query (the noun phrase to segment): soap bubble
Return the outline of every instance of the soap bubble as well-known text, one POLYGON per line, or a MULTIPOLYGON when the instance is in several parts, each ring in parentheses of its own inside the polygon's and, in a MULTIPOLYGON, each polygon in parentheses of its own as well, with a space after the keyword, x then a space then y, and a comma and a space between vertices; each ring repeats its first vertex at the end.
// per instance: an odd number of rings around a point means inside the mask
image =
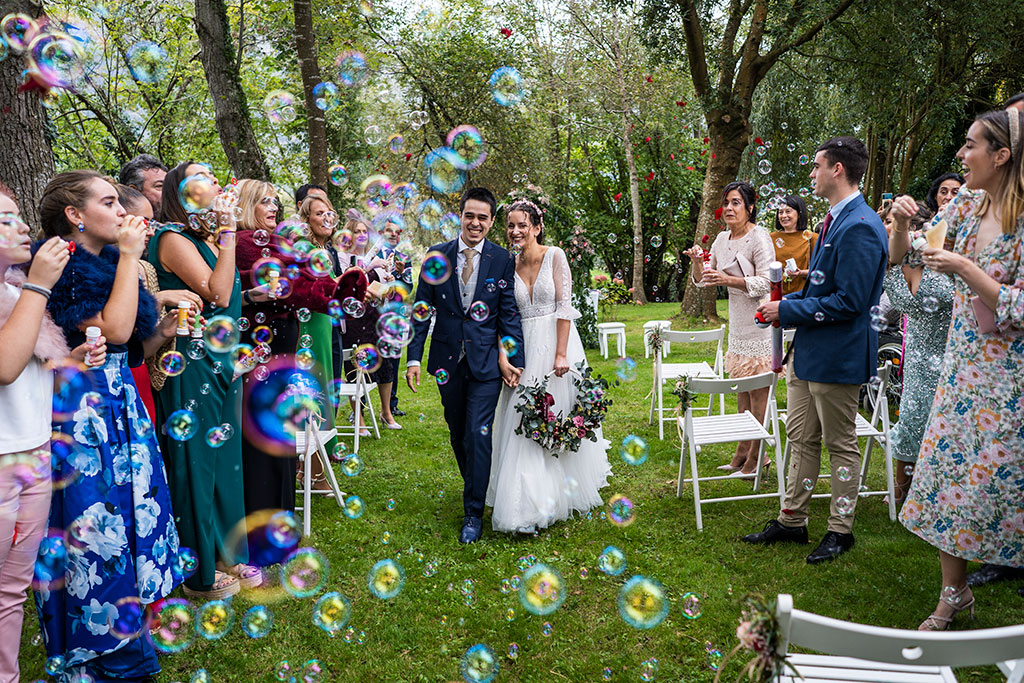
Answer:
POLYGON ((798 161, 800 165, 805 165, 809 163, 811 158, 807 155, 805 154, 800 156, 798 161))
POLYGON ((518 70, 512 67, 502 67, 493 72, 489 80, 489 84, 492 96, 495 102, 501 106, 512 106, 521 102, 525 94, 522 82, 522 77, 518 70))
POLYGON ((656 236, 651 237, 650 243, 653 248, 657 248, 661 246, 663 242, 663 238, 658 235, 654 235, 656 236))
POLYGON ((295 97, 290 93, 283 90, 273 90, 266 95, 263 102, 263 108, 269 120, 275 123, 290 122, 296 118, 295 103, 295 97))
POLYGON ((249 637, 255 639, 259 639, 268 635, 273 625, 273 617, 271 612, 265 605, 256 605, 249 608, 243 616, 241 624, 243 633, 249 637))
POLYGON ((608 518, 614 525, 622 527, 632 524, 635 520, 634 507, 632 501, 624 495, 616 494, 610 498, 607 504, 608 508, 608 518))
POLYGON ((662 622, 669 612, 669 601, 660 582, 640 575, 635 575, 620 590, 618 597, 618 607, 620 615, 627 624, 639 629, 647 629, 655 627, 662 622))
POLYGON ((826 277, 824 273, 820 270, 814 270, 809 274, 809 279, 812 284, 820 286, 825 282, 826 277))
POLYGON ((282 660, 275 665, 274 674, 275 678, 279 681, 293 681, 297 680, 291 675, 291 666, 287 660, 282 660))
POLYGON ((649 447, 646 441, 641 437, 634 435, 629 435, 623 439, 620 451, 620 455, 625 463, 632 465, 639 465, 645 462, 649 453, 649 447))
POLYGON ((440 218, 444 212, 439 202, 433 199, 427 199, 420 203, 417 209, 417 222, 421 228, 428 231, 440 228, 440 218))
POLYGON ((815 483, 812 479, 808 478, 804 478, 801 483, 804 490, 810 491, 814 489, 815 483))
POLYGON ((938 311, 940 307, 940 303, 938 298, 933 296, 924 296, 921 301, 922 303, 922 308, 929 313, 934 313, 938 311))
POLYGON ((324 594, 315 603, 312 614, 313 624, 330 634, 335 634, 346 626, 351 616, 351 604, 347 597, 338 592, 333 591, 324 594))
POLYGON ((819 322, 823 322, 825 319, 825 315, 822 311, 818 311, 814 313, 814 319, 819 322))
POLYGON ((260 381, 246 383, 244 389, 248 407, 243 413, 243 426, 248 439, 259 447, 263 452, 279 456, 296 457, 296 433, 305 428, 306 420, 311 412, 319 410, 316 398, 322 391, 319 381, 309 370, 296 367, 297 363, 287 358, 279 358, 261 366, 266 369, 266 376, 260 381))
POLYGON ((837 467, 837 477, 839 481, 844 482, 849 482, 852 478, 852 474, 850 468, 845 466, 837 467))
POLYGON ((197 633, 207 640, 218 640, 226 635, 230 630, 233 623, 234 612, 229 602, 222 600, 214 600, 206 603, 197 610, 196 627, 197 633))
POLYGON ((772 166, 771 162, 767 159, 761 159, 758 164, 758 171, 762 174, 769 174, 772 170, 772 166))
POLYGON ((405 138, 400 134, 392 134, 387 141, 387 147, 393 154, 402 155, 405 153, 405 138))
POLYGON ((240 333, 234 319, 226 315, 219 315, 208 320, 203 332, 205 341, 210 351, 217 353, 230 351, 239 343, 240 333))
POLYGON ((489 683, 494 680, 499 671, 499 663, 491 648, 483 644, 476 644, 468 649, 464 654, 460 663, 460 671, 466 683, 489 683))
POLYGON ((198 432, 198 420, 192 411, 185 409, 180 409, 173 412, 168 418, 165 424, 167 435, 174 440, 183 442, 192 438, 198 432))
POLYGON ((325 81, 317 84, 313 87, 312 94, 314 98, 314 103, 317 108, 323 111, 330 111, 336 109, 341 103, 339 88, 333 82, 325 81))
POLYGON ((616 375, 622 382, 633 382, 636 378, 636 361, 627 356, 628 357, 620 357, 616 362, 616 375))
POLYGON ((266 526, 267 539, 275 546, 279 548, 289 548, 295 546, 301 537, 298 520, 293 512, 283 510, 272 514, 266 526))
POLYGON ((28 63, 36 78, 40 80, 50 87, 59 88, 69 88, 81 79, 85 71, 84 58, 80 42, 65 33, 57 32, 46 32, 36 35, 30 42, 28 48, 28 63))
POLYGON ((519 350, 517 341, 512 336, 504 336, 500 341, 502 347, 509 358, 516 356, 519 350))
POLYGON ((5 43, 15 55, 22 53, 28 46, 30 40, 38 32, 38 25, 28 14, 18 13, 13 13, 5 15, 0 22, 0 43, 5 43))
POLYGON ((490 313, 488 305, 482 301, 474 301, 469 308, 469 314, 472 319, 478 322, 482 322, 486 320, 490 313))
POLYGON ((169 350, 160 356, 158 363, 159 369, 169 376, 177 376, 183 373, 186 366, 184 355, 177 351, 169 350))
POLYGON ((361 498, 353 494, 345 496, 343 511, 346 517, 350 519, 357 519, 362 516, 365 507, 361 498))
POLYGON ((117 600, 115 604, 116 613, 109 621, 109 633, 116 638, 123 640, 129 640, 140 636, 144 629, 148 629, 148 617, 145 606, 138 596, 126 596, 117 600))
POLYGON ((691 592, 685 592, 680 599, 682 613, 688 619, 697 619, 702 615, 703 609, 701 598, 698 594, 691 592))
POLYGON ((43 667, 47 673, 53 676, 58 676, 63 673, 64 673, 66 664, 65 659, 62 655, 56 655, 47 659, 43 667))
POLYGON ((449 380, 449 372, 443 368, 438 368, 434 374, 435 380, 438 385, 445 385, 449 380))
POLYGON ((474 126, 462 125, 450 130, 446 139, 447 144, 454 152, 453 162, 458 169, 466 171, 474 169, 480 166, 486 158, 485 144, 480 133, 474 126))
POLYGON ((164 600, 155 616, 155 621, 160 625, 150 635, 153 644, 157 651, 166 654, 181 652, 191 644, 194 634, 195 611, 188 601, 178 598, 172 598, 164 600))
POLYGON ((398 563, 391 559, 385 559, 377 562, 371 569, 368 575, 368 588, 375 597, 386 600, 396 597, 402 590, 405 580, 405 571, 398 563))
POLYGON ((842 516, 849 516, 853 512, 855 505, 851 499, 845 496, 840 496, 835 501, 836 512, 842 516))
POLYGON ((462 163, 455 151, 448 147, 440 147, 429 151, 425 156, 423 162, 426 173, 427 184, 436 192, 443 194, 453 193, 462 189, 466 181, 466 172, 459 167, 462 163))
POLYGON ((283 589, 294 597, 304 598, 314 595, 320 591, 327 582, 329 570, 329 564, 326 558, 319 551, 308 547, 298 549, 286 557, 280 568, 280 582, 283 589))
POLYGON ((567 588, 561 574, 555 569, 542 563, 536 563, 524 573, 519 594, 520 600, 526 610, 534 614, 539 615, 551 614, 561 606, 567 595, 567 588))
POLYGON ((599 570, 608 575, 613 576, 621 575, 627 569, 627 561, 625 555, 622 550, 614 546, 608 545, 602 552, 598 558, 597 565, 599 570))
POLYGON ((335 65, 337 81, 342 85, 346 87, 357 87, 363 84, 369 76, 369 73, 365 57, 362 53, 355 51, 347 51, 339 54, 335 61, 335 65))
POLYGON ((129 48, 126 53, 126 60, 132 77, 137 81, 143 83, 155 83, 163 80, 169 72, 171 63, 165 49, 159 45, 150 41, 140 41, 129 48))
POLYGON ((218 193, 218 187, 211 178, 204 174, 194 174, 186 177, 179 182, 178 195, 181 205, 188 213, 194 214, 204 211, 209 208, 212 202, 218 193))
POLYGON ((59 529, 49 529, 43 537, 36 555, 32 584, 35 590, 58 590, 64 586, 67 567, 67 545, 64 532, 59 529))
POLYGON ((451 274, 451 264, 445 255, 438 251, 434 251, 427 254, 423 261, 421 269, 421 277, 428 283, 434 285, 438 285, 447 281, 451 274))
POLYGON ((383 140, 383 134, 378 125, 369 125, 364 131, 364 135, 366 143, 373 146, 380 144, 383 140))

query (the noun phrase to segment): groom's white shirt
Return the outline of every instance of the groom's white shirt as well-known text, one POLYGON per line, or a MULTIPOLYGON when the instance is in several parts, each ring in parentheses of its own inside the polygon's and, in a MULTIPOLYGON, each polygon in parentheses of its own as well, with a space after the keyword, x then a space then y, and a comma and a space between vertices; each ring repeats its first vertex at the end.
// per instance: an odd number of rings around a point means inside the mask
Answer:
MULTIPOLYGON (((460 293, 463 310, 467 310, 472 298, 475 293, 480 270, 484 240, 471 247, 462 240, 461 233, 458 239, 456 270, 457 283, 460 293), (474 268, 467 283, 463 283, 462 275, 466 262, 466 257, 463 251, 468 248, 476 252, 474 259, 474 268)), ((417 367, 421 365, 421 361, 409 360, 406 367, 417 367)))

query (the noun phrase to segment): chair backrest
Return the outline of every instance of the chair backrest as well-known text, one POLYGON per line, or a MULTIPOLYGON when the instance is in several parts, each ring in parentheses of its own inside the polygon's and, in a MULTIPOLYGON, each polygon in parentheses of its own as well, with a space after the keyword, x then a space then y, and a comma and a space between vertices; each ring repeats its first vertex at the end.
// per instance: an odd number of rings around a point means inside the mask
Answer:
POLYGON ((795 337, 796 328, 785 328, 783 331, 783 342, 786 343, 792 342, 795 337))
POLYGON ((733 379, 719 379, 688 377, 688 384, 690 391, 699 394, 707 394, 724 395, 742 393, 775 386, 778 378, 777 374, 773 372, 768 372, 753 376, 733 379))
POLYGON ((599 306, 600 298, 600 291, 596 289, 590 289, 587 293, 587 299, 590 305, 595 316, 598 315, 599 306))
POLYGON ((874 392, 873 409, 870 422, 874 427, 881 417, 887 424, 889 411, 888 404, 888 392, 887 394, 889 380, 893 367, 891 361, 886 361, 884 365, 877 369, 877 377, 879 381, 874 387, 869 382, 868 391, 874 392))
MULTIPOLYGON (((662 328, 659 333, 663 341, 678 344, 716 343, 716 352, 713 369, 717 374, 721 375, 724 361, 723 348, 726 326, 722 324, 719 328, 710 330, 682 331, 674 331, 662 328)), ((662 360, 662 348, 656 348, 654 354, 656 377, 661 377, 660 371, 662 360)))
POLYGON ((784 655, 791 644, 826 654, 850 657, 892 664, 959 667, 988 665, 1006 661, 1019 660, 1024 656, 1024 624, 999 628, 942 632, 926 632, 880 627, 847 622, 793 609, 791 595, 779 594, 776 613, 780 628, 779 652, 784 655))

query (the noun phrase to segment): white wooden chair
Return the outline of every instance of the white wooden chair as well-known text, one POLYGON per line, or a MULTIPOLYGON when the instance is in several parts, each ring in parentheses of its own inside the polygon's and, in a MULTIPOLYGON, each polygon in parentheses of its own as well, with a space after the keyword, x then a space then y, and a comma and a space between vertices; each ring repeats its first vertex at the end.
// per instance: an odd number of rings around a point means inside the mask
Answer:
MULTIPOLYGON (((856 436, 867 440, 861 462, 858 498, 867 496, 888 495, 889 518, 895 522, 897 514, 895 498, 893 463, 891 452, 891 426, 889 420, 889 408, 887 395, 888 383, 892 368, 892 363, 888 361, 876 371, 880 382, 874 387, 869 386, 869 390, 875 394, 874 408, 870 420, 866 418, 858 411, 856 418, 856 436), (868 490, 866 484, 872 452, 876 443, 881 446, 884 454, 886 477, 886 489, 868 490)), ((788 474, 788 464, 791 451, 787 433, 782 466, 788 474)), ((812 498, 831 498, 831 493, 812 494, 812 498)), ((819 474, 818 479, 831 477, 830 469, 819 474)), ((781 415, 780 419, 785 426, 787 415, 781 415)))
POLYGON ((846 622, 794 609, 791 595, 779 594, 776 611, 780 632, 777 650, 799 675, 786 667, 775 675, 776 683, 797 683, 866 681, 880 683, 956 683, 952 667, 980 666, 996 664, 1010 683, 1020 683, 1024 678, 1024 625, 975 630, 931 632, 887 628, 846 622), (822 655, 789 653, 790 644, 827 654, 822 655))
POLYGON ((702 506, 709 503, 753 499, 778 498, 781 506, 785 493, 785 484, 780 470, 776 466, 777 491, 773 493, 761 493, 763 461, 767 446, 772 446, 778 459, 779 430, 775 389, 778 377, 775 373, 770 372, 738 379, 712 379, 690 378, 690 391, 700 394, 736 394, 769 387, 767 403, 764 419, 759 421, 749 410, 740 414, 693 417, 693 406, 688 407, 684 416, 677 418, 683 437, 681 447, 677 491, 677 496, 682 497, 684 483, 692 483, 697 529, 702 530, 702 506), (736 479, 738 477, 725 475, 703 477, 698 474, 697 457, 704 445, 741 441, 759 441, 757 469, 754 474, 753 494, 712 498, 701 498, 700 482, 736 479), (689 457, 690 478, 684 478, 687 453, 689 457))
POLYGON ((302 505, 296 507, 296 511, 301 511, 303 519, 303 535, 307 537, 311 536, 312 494, 333 496, 339 507, 344 507, 344 494, 340 489, 324 444, 328 442, 337 435, 337 429, 321 430, 323 419, 318 413, 311 413, 307 419, 304 432, 296 432, 296 449, 303 468, 302 505), (327 490, 317 490, 313 488, 312 473, 314 460, 319 460, 331 488, 327 490))
MULTIPOLYGON (((339 405, 344 398, 353 401, 353 421, 351 426, 337 423, 336 428, 339 435, 351 436, 353 443, 353 452, 358 454, 361 428, 359 427, 364 399, 370 418, 367 428, 375 438, 380 439, 380 431, 374 406, 372 394, 377 388, 377 382, 368 381, 366 372, 356 367, 356 378, 354 382, 346 382, 338 385, 339 405)), ((351 361, 355 349, 343 349, 343 361, 351 361)))
MULTIPOLYGON (((654 376, 649 417, 649 425, 657 418, 658 422, 659 438, 664 440, 664 422, 676 422, 675 408, 665 408, 663 395, 666 384, 685 376, 723 379, 725 324, 714 330, 684 331, 661 330, 661 337, 664 342, 684 344, 717 343, 715 358, 712 366, 706 362, 665 363, 663 359, 664 353, 661 349, 654 349, 654 376)), ((711 395, 708 399, 708 406, 696 409, 711 415, 715 396, 711 395)), ((719 396, 720 413, 724 414, 724 396, 719 396)))

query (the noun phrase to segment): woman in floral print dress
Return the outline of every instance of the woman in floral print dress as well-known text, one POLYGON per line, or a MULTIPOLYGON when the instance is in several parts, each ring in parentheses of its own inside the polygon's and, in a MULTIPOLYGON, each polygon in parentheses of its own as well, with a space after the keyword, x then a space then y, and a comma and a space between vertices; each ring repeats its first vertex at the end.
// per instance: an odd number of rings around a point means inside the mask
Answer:
MULTIPOLYGON (((945 249, 924 249, 925 267, 955 275, 953 316, 939 382, 910 492, 900 516, 905 527, 939 549, 943 583, 938 608, 918 627, 922 630, 945 630, 958 612, 974 607, 974 597, 966 583, 967 560, 1024 567, 1024 430, 1021 426, 1024 384, 1024 139, 1024 115, 1015 110, 983 113, 972 125, 958 155, 967 170, 965 187, 939 214, 948 224, 945 249)), ((893 206, 898 228, 906 229, 906 222, 917 209, 912 200, 901 196, 893 206)))

